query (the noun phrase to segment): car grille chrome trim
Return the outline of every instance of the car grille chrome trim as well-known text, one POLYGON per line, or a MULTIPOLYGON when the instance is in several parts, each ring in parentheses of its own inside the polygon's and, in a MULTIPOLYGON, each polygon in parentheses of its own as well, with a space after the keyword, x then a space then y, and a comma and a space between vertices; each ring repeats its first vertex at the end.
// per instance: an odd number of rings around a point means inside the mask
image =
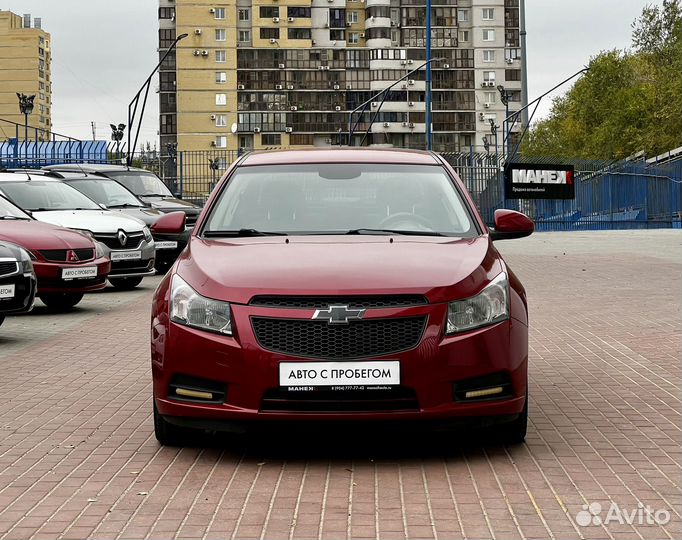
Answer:
POLYGON ((141 232, 138 233, 126 233, 127 237, 125 244, 121 245, 119 240, 117 234, 98 234, 94 235, 94 239, 104 244, 113 251, 132 250, 139 248, 144 238, 144 234, 141 232))
POLYGON ((40 250, 40 253, 46 260, 54 262, 71 262, 75 263, 88 261, 94 259, 95 250, 91 248, 85 248, 81 249, 68 250, 66 249, 44 250, 40 250), (68 251, 73 251, 78 258, 78 261, 67 261, 68 251))
POLYGON ((269 351, 297 357, 334 360, 384 356, 409 350, 417 347, 421 340, 426 324, 427 316, 381 319, 367 319, 350 322, 346 325, 330 325, 326 322, 306 319, 283 319, 259 317, 253 316, 251 322, 255 337, 262 348, 269 351))
POLYGON ((332 305, 343 305, 353 309, 377 309, 411 307, 428 305, 427 299, 420 295, 369 295, 329 296, 302 296, 268 295, 257 295, 250 300, 249 305, 260 307, 287 309, 324 309, 332 305))

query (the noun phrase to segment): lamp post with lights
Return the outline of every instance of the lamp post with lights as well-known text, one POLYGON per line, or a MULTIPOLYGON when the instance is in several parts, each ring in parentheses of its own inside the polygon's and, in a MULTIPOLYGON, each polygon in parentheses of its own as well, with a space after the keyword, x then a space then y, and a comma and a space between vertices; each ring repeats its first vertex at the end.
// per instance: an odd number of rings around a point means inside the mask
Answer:
POLYGON ((23 114, 25 118, 25 148, 26 156, 28 159, 28 121, 29 115, 33 113, 34 107, 34 103, 35 95, 28 95, 21 93, 16 93, 19 100, 19 106, 21 114, 23 114))
POLYGON ((116 142, 116 146, 117 160, 120 155, 120 141, 123 141, 124 132, 126 125, 121 123, 117 125, 113 124, 109 124, 112 130, 111 139, 116 142))

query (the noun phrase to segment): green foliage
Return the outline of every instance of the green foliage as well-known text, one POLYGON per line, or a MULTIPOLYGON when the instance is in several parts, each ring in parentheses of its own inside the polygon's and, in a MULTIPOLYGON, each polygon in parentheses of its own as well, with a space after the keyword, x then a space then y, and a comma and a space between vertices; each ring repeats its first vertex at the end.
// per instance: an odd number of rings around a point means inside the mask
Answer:
POLYGON ((679 0, 664 0, 662 6, 647 6, 633 25, 633 51, 614 50, 602 52, 590 60, 588 72, 563 96, 554 100, 549 117, 533 126, 524 144, 523 152, 528 154, 586 158, 624 158, 642 150, 650 157, 682 145, 682 16, 679 0))

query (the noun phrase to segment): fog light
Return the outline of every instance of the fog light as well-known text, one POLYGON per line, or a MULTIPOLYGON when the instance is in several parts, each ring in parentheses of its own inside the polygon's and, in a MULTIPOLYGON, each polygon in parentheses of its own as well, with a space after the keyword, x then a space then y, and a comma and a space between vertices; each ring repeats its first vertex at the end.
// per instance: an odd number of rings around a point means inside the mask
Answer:
POLYGON ((490 396, 500 394, 504 391, 503 387, 499 386, 478 390, 473 390, 465 392, 465 398, 470 399, 490 396))
POLYGON ((205 392, 183 388, 175 388, 175 393, 180 396, 198 399, 213 400, 213 394, 209 392, 205 392))

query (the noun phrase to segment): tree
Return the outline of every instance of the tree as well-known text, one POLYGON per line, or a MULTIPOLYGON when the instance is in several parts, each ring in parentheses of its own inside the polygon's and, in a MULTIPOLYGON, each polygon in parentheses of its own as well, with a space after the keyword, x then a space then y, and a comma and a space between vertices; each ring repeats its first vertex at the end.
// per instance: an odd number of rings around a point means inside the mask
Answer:
POLYGON ((560 157, 597 158, 624 158, 642 150, 648 155, 656 155, 682 145, 682 19, 679 0, 664 0, 662 7, 645 7, 641 15, 633 24, 633 51, 614 50, 602 52, 590 60, 588 72, 563 96, 554 100, 549 117, 533 126, 523 148, 523 152, 530 155, 552 155, 560 157))

